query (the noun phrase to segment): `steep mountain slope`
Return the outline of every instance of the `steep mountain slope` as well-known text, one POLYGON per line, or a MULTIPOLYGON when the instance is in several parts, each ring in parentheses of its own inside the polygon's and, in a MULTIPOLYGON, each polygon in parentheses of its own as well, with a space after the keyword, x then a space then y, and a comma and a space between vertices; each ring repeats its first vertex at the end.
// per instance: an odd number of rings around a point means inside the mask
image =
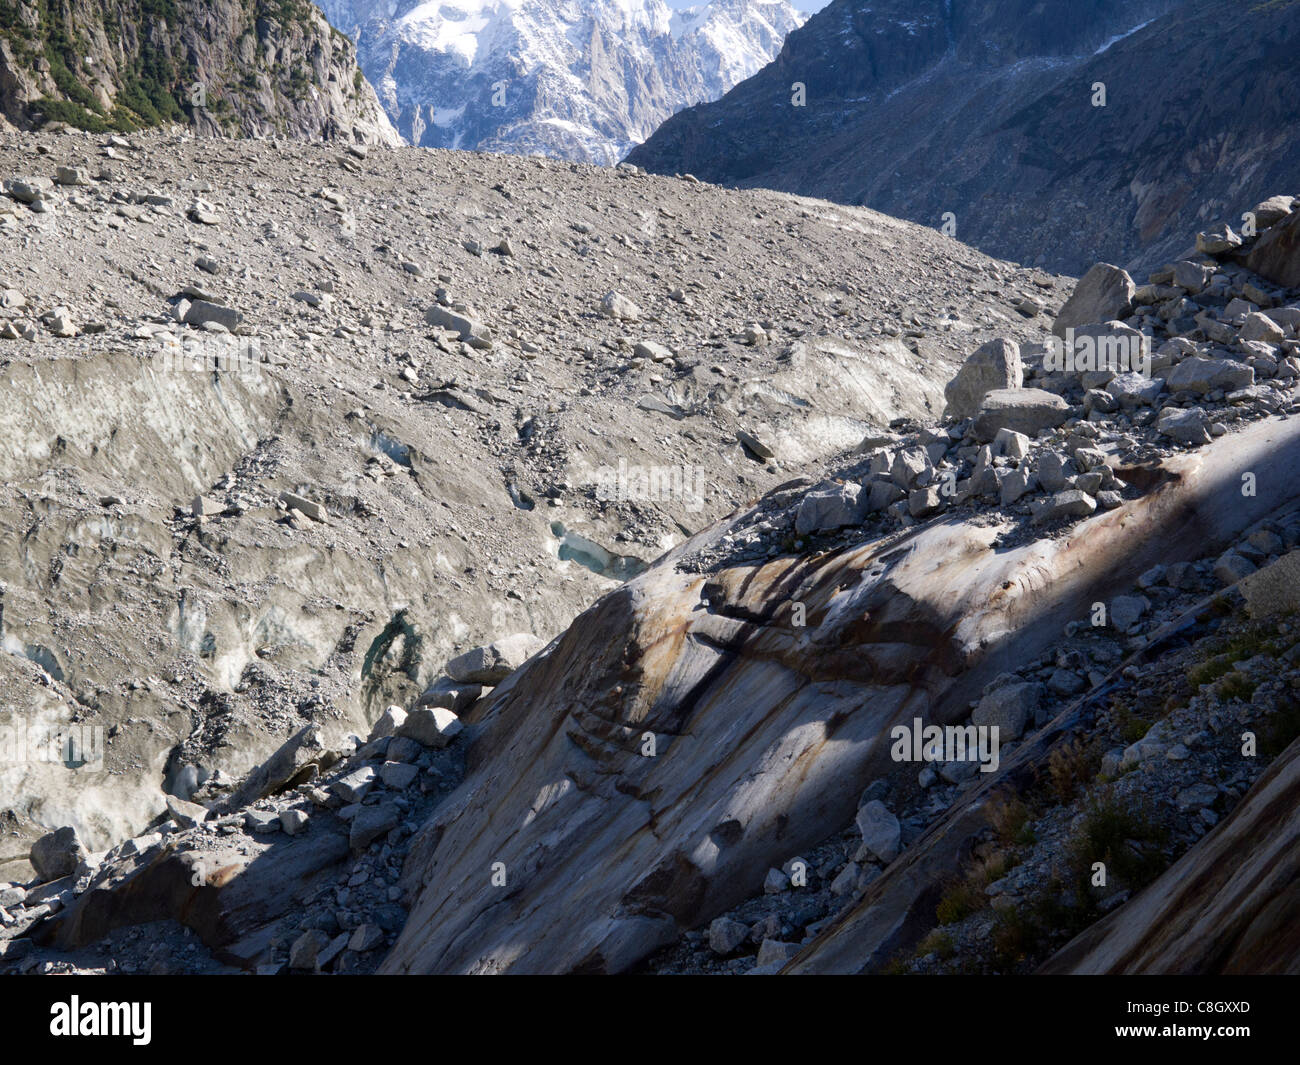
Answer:
POLYGON ((376 0, 327 0, 322 6, 331 23, 357 39, 361 67, 376 86, 388 114, 410 143, 426 146, 538 154, 611 165, 681 107, 716 98, 763 66, 777 53, 786 34, 804 20, 785 0, 712 0, 687 11, 671 12, 661 0, 464 0, 453 3, 376 0))
POLYGON ((959 238, 996 255, 1077 273, 1097 260, 1148 268, 1183 251, 1188 233, 1220 219, 1239 225, 1233 206, 1289 188, 1300 165, 1294 101, 1300 93, 1300 69, 1293 60, 1300 34, 1300 6, 1291 0, 1242 5, 1200 0, 996 2, 989 0, 836 0, 791 36, 776 61, 716 103, 702 105, 673 117, 628 159, 655 172, 689 172, 710 181, 777 188, 863 205, 938 227, 951 212, 959 238), (806 85, 806 107, 792 107, 792 84, 806 85), (1097 82, 1105 85, 1105 106, 1093 106, 1097 82))
POLYGON ((126 131, 169 123, 189 124, 205 134, 339 138, 360 143, 401 143, 356 65, 354 44, 328 26, 318 10, 305 0, 123 0, 109 3, 104 0, 0 0, 0 128, 27 128, 54 120, 91 131, 126 131))

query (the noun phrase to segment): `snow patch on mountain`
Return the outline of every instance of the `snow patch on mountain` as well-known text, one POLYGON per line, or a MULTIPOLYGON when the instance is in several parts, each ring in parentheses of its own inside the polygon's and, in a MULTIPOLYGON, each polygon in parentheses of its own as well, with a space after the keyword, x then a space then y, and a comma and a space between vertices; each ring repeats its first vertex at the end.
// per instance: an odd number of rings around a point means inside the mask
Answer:
POLYGON ((536 154, 613 165, 677 110, 720 97, 777 56, 788 33, 807 19, 786 0, 711 0, 674 13, 660 0, 336 0, 323 0, 321 7, 330 22, 357 42, 359 62, 394 124, 409 142, 426 146, 536 154))

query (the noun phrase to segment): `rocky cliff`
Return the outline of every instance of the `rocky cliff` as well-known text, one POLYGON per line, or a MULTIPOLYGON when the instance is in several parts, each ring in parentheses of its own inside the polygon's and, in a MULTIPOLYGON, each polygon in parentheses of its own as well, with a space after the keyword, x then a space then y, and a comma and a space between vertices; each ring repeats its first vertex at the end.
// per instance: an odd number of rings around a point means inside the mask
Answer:
POLYGON ((965 0, 884 3, 836 0, 790 36, 775 62, 717 102, 690 109, 672 118, 628 159, 659 173, 691 173, 710 181, 790 190, 870 207, 948 230, 991 254, 1077 273, 1099 259, 1146 270, 1185 250, 1187 234, 1216 220, 1241 225, 1235 206, 1289 188, 1297 168, 1294 107, 1300 76, 1292 58, 1300 36, 1300 6, 1290 1, 1235 6, 1211 0, 1148 0, 1139 4, 1058 0, 1042 3, 965 0), (802 84, 804 106, 796 106, 796 83, 802 84))
POLYGON ((84 130, 125 132, 170 123, 190 125, 201 134, 342 139, 358 143, 392 144, 401 143, 358 68, 352 43, 329 26, 316 8, 304 0, 126 0, 122 2, 5 0, 0 6, 0 124, 25 129, 56 122, 84 130))

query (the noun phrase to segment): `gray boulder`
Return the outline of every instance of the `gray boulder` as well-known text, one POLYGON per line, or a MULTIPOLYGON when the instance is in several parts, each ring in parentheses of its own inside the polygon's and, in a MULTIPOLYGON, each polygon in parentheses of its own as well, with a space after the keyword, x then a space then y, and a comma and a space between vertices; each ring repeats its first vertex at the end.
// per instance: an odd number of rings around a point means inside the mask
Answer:
POLYGON ((901 844, 901 827, 897 818, 879 799, 868 802, 858 809, 855 821, 864 845, 868 851, 883 863, 888 863, 898 856, 901 844))
POLYGON ((784 965, 795 957, 799 952, 800 948, 799 944, 765 938, 760 945, 756 959, 756 968, 761 969, 774 970, 784 965))
POLYGON ((1068 328, 1125 318, 1131 312, 1137 287, 1128 272, 1109 264, 1097 263, 1081 278, 1071 296, 1059 313, 1053 325, 1053 333, 1063 338, 1068 328))
POLYGON ((1288 288, 1300 288, 1300 211, 1293 211, 1288 217, 1277 223, 1260 237, 1246 257, 1245 264, 1248 269, 1270 281, 1288 288))
POLYGON ((78 865, 89 856, 72 826, 64 826, 37 839, 32 845, 29 858, 39 880, 43 883, 59 879, 74 873, 78 865))
POLYGON ((389 761, 380 768, 380 777, 385 786, 393 790, 403 790, 411 785, 419 773, 419 766, 405 762, 389 761))
POLYGON ((1025 458, 1029 455, 1031 441, 1027 435, 1005 428, 999 431, 992 442, 992 455, 1007 457, 1018 461, 1025 458))
POLYGON ((208 808, 198 804, 184 800, 176 796, 168 795, 165 800, 168 811, 174 821, 182 828, 190 828, 202 823, 210 816, 208 808))
POLYGON ((341 777, 330 786, 329 790, 345 802, 352 803, 361 802, 374 784, 376 779, 376 770, 371 766, 362 766, 341 777))
POLYGON ((470 708, 482 696, 483 686, 478 684, 460 684, 444 676, 427 689, 417 700, 416 707, 441 707, 449 710, 458 715, 470 708))
POLYGON ((1288 217, 1295 207, 1295 197, 1288 195, 1276 195, 1256 205, 1251 212, 1255 217, 1256 228, 1260 230, 1271 227, 1288 217))
POLYGON ((1117 596, 1111 600, 1110 609, 1110 621, 1114 628, 1121 632, 1128 633, 1150 609, 1150 602, 1145 596, 1117 596))
POLYGON ((709 926, 707 934, 708 945, 714 953, 724 956, 730 955, 745 943, 749 935, 750 929, 748 925, 724 916, 716 918, 709 926))
POLYGON ((1185 290, 1190 295, 1196 295, 1203 291, 1209 283, 1215 272, 1214 268, 1205 264, 1184 260, 1174 264, 1174 283, 1185 290))
POLYGON ((438 707, 418 707, 411 711, 397 732, 398 736, 414 740, 427 747, 438 749, 445 748, 463 730, 463 726, 456 714, 446 708, 438 707))
POLYGON ((1033 509, 1033 520, 1037 523, 1042 524, 1059 519, 1090 516, 1096 509, 1097 501, 1081 489, 1069 489, 1054 494, 1044 499, 1035 501, 1033 509))
POLYGON ((195 300, 191 301, 182 318, 184 325, 201 326, 211 323, 217 324, 233 332, 243 320, 242 314, 235 309, 203 300, 195 300))
POLYGON ((641 313, 636 304, 616 291, 610 291, 603 296, 599 303, 598 307, 601 314, 616 320, 636 321, 640 319, 641 313))
MULTIPOLYGON (((368 922, 358 926, 352 934, 348 942, 348 948, 358 953, 365 953, 383 944, 384 940, 383 930, 376 924, 368 922)), ((499 254, 508 254, 503 252, 499 254)))
POLYGON ((1167 386, 1171 392, 1187 391, 1202 394, 1217 390, 1232 391, 1254 384, 1254 369, 1246 364, 1227 359, 1216 359, 1194 356, 1183 360, 1170 370, 1166 379, 1167 386))
POLYGON ((928 482, 933 469, 932 460, 924 447, 911 447, 897 451, 890 469, 890 476, 895 485, 904 490, 910 490, 916 487, 924 486, 928 482))
POLYGON ((1036 485, 1036 475, 1023 468, 1006 472, 999 480, 999 497, 1001 506, 1009 506, 1017 501, 1036 485))
POLYGON ((1198 445, 1209 443, 1212 437, 1207 416, 1201 408, 1181 409, 1167 406, 1160 414, 1156 424, 1157 431, 1180 443, 1191 445, 1198 445))
POLYGON ((1000 389, 1015 389, 1023 386, 1023 369, 1019 345, 1013 340, 997 338, 984 344, 968 357, 958 373, 945 388, 946 411, 944 416, 957 420, 973 417, 979 410, 981 401, 988 392, 1000 389))
POLYGON ((1074 371, 1085 389, 1102 387, 1118 374, 1143 369, 1142 359, 1148 351, 1148 342, 1141 332, 1119 321, 1113 320, 1075 328, 1073 336, 1074 371))
POLYGON ((987 394, 975 419, 973 430, 976 439, 982 442, 992 442, 1002 429, 1010 429, 1032 438, 1044 429, 1057 428, 1069 417, 1070 409, 1064 399, 1053 393, 1035 387, 1009 390, 996 390, 987 394))
POLYGON ((868 500, 868 511, 874 513, 885 509, 905 496, 905 492, 891 481, 885 480, 875 480, 871 484, 868 500))
POLYGON ((320 929, 310 929, 295 939, 290 949, 289 968, 295 971, 316 971, 319 956, 329 943, 329 937, 320 929))
POLYGON ((927 487, 915 489, 908 494, 908 511, 911 517, 918 519, 928 518, 943 508, 945 500, 938 486, 932 485, 927 487))
POLYGON ((268 834, 281 831, 282 824, 278 813, 264 810, 247 810, 244 816, 244 823, 247 830, 255 834, 268 834))
POLYGON ((1239 336, 1242 341, 1258 341, 1274 344, 1281 343, 1285 338, 1285 332, 1277 323, 1268 316, 1260 312, 1246 314, 1239 336))
POLYGON ((56 166, 55 182, 60 185, 71 186, 87 185, 91 182, 87 171, 80 168, 64 166, 56 166))
POLYGON ((1042 700, 1045 688, 1041 683, 1031 682, 1004 684, 983 697, 971 717, 973 725, 988 727, 996 726, 999 730, 998 736, 999 742, 1006 742, 1017 738, 1022 735, 1027 724, 1034 719, 1042 700))
POLYGON ((1216 561, 1213 568, 1213 574, 1215 579, 1221 587, 1227 587, 1256 572, 1257 568, 1254 563, 1235 551, 1229 550, 1220 556, 1216 561))
POLYGON ((7 179, 4 184, 5 190, 10 197, 19 202, 30 205, 47 197, 53 190, 54 182, 48 178, 35 176, 7 179))
POLYGON ((803 536, 861 523, 866 514, 870 495, 864 492, 860 484, 849 482, 813 491, 807 494, 801 502, 797 512, 795 525, 797 534, 803 536))
POLYGON ((393 735, 406 719, 408 713, 400 706, 389 706, 375 722, 369 735, 369 739, 373 740, 393 735))
POLYGON ((1105 387, 1105 391, 1114 397, 1119 407, 1129 409, 1152 405, 1164 389, 1165 381, 1159 378, 1151 379, 1139 373, 1134 372, 1115 376, 1105 387))
POLYGON ((496 685, 546 645, 544 641, 529 633, 516 633, 487 645, 475 648, 451 660, 446 664, 445 671, 450 680, 463 684, 496 685))
POLYGON ((363 806, 352 820, 349 835, 349 844, 353 850, 362 850, 379 837, 385 835, 399 824, 401 819, 400 811, 395 803, 382 803, 374 806, 363 806))
POLYGON ((1243 240, 1226 224, 1222 224, 1209 231, 1198 233, 1196 240, 1196 247, 1199 252, 1216 257, 1224 255, 1241 246, 1243 240))
POLYGON ((459 339, 476 347, 490 346, 492 339, 492 332, 487 326, 467 314, 463 314, 435 304, 426 311, 425 318, 429 324, 457 332, 459 339))
POLYGON ((306 827, 309 817, 304 811, 296 808, 292 808, 280 811, 279 818, 282 830, 289 836, 295 836, 306 827))
POLYGON ((1294 550, 1265 566, 1256 573, 1246 576, 1240 585, 1248 611, 1253 618, 1258 618, 1300 611, 1300 550, 1294 550))
POLYGON ((1037 466, 1037 480, 1042 489, 1047 492, 1060 492, 1072 487, 1070 479, 1075 472, 1066 458, 1054 451, 1046 450, 1039 456, 1037 466))

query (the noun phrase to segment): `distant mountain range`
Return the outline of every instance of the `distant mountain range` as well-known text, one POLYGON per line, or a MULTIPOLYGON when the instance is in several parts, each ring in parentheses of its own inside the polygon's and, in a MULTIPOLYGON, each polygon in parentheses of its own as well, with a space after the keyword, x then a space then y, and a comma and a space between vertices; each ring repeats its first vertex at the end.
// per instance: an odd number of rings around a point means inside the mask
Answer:
POLYGON ((661 173, 686 172, 717 183, 768 187, 866 206, 939 228, 949 221, 956 237, 995 255, 1077 274, 1099 259, 1137 268, 1158 264, 1187 249, 1187 235, 1220 220, 1240 224, 1240 213, 1275 192, 1300 192, 1300 4, 1293 0, 1229 3, 1218 0, 835 0, 789 37, 776 60, 722 98, 678 113, 627 159, 661 173), (807 106, 795 106, 796 83, 802 84, 807 106))
POLYGON ((778 53, 787 34, 806 19, 785 0, 715 0, 675 13, 661 0, 325 0, 321 5, 331 23, 357 41, 360 64, 393 122, 408 142, 422 146, 527 153, 605 164, 615 163, 678 109, 717 98, 764 66, 778 53))

